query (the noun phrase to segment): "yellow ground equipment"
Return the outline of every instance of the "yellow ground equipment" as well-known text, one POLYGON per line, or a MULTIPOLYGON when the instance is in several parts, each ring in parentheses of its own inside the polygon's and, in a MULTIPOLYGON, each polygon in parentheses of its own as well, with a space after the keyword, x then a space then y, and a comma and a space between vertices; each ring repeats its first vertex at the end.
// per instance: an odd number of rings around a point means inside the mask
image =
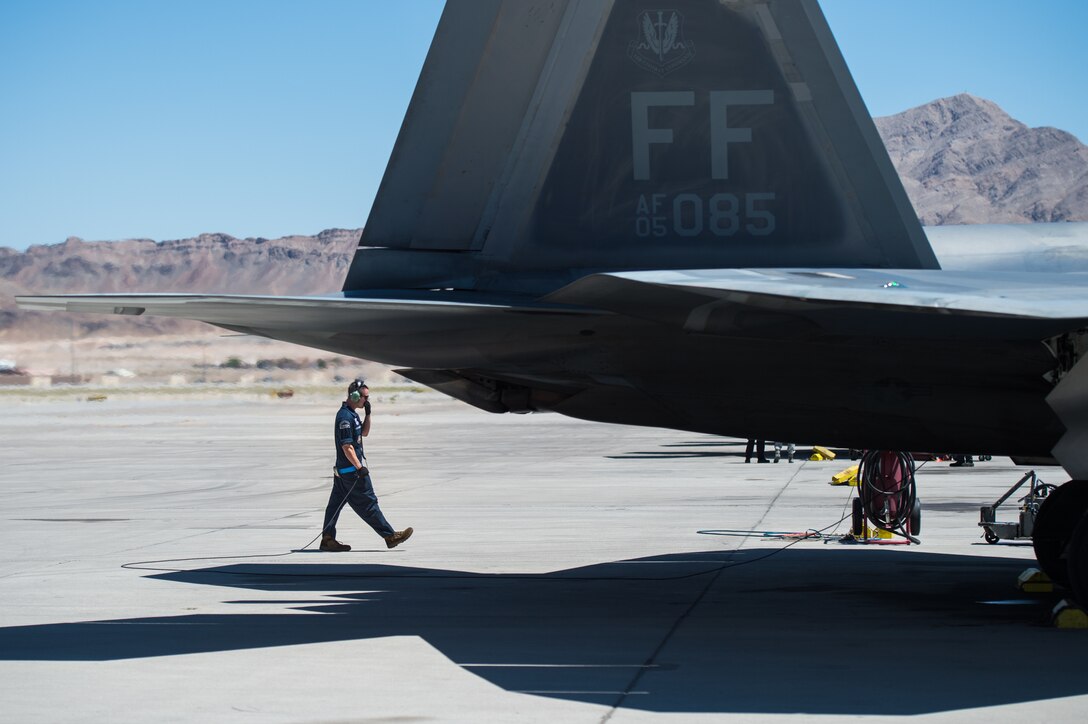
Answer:
POLYGON ((857 487, 858 483, 858 475, 859 465, 855 464, 832 476, 830 484, 834 486, 844 486, 848 485, 852 487, 857 487))
POLYGON ((1051 617, 1052 623, 1056 628, 1071 629, 1084 629, 1088 628, 1088 613, 1083 609, 1068 600, 1062 599, 1055 607, 1052 611, 1051 617))
POLYGON ((1049 593, 1053 592, 1053 583, 1047 574, 1038 568, 1028 568, 1020 574, 1017 580, 1017 588, 1021 591, 1027 593, 1049 593))

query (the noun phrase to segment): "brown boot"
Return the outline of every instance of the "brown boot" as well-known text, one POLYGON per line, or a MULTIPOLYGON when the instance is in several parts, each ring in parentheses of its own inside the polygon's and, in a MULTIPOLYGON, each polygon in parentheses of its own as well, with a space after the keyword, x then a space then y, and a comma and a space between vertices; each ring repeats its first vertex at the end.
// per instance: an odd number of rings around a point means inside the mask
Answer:
POLYGON ((333 552, 345 552, 351 550, 351 546, 340 542, 336 541, 333 536, 323 534, 320 546, 320 551, 333 552))
POLYGON ((387 547, 391 549, 410 538, 413 533, 413 528, 409 527, 402 531, 398 531, 385 539, 387 547))

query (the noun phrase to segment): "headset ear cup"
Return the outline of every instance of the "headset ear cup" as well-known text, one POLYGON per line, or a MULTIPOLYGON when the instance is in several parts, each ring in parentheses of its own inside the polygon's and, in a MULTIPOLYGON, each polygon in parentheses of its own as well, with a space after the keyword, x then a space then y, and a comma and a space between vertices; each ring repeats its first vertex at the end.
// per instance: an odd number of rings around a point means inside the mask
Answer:
POLYGON ((350 392, 349 398, 351 402, 358 402, 361 398, 361 394, 357 391, 350 392))

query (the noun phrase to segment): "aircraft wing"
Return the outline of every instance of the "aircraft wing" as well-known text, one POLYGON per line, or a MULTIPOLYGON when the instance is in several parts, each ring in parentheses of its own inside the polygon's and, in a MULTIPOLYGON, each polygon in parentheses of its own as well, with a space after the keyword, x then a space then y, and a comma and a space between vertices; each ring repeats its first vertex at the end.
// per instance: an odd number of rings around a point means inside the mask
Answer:
POLYGON ((366 294, 338 293, 319 296, 265 296, 261 295, 160 293, 154 294, 83 294, 15 297, 20 307, 27 310, 81 312, 134 316, 145 315, 171 317, 206 322, 232 331, 253 334, 393 365, 446 368, 484 365, 488 356, 480 354, 481 338, 499 334, 498 344, 517 330, 534 329, 525 318, 534 316, 565 321, 590 314, 585 310, 558 303, 544 303, 510 295, 432 292, 412 290, 403 293, 373 291, 366 294))
POLYGON ((330 333, 345 332, 367 325, 418 323, 509 314, 598 314, 603 311, 667 323, 680 321, 687 332, 729 331, 713 322, 714 310, 730 306, 755 312, 770 310, 800 315, 817 315, 821 312, 867 312, 872 319, 882 313, 931 317, 1053 321, 1063 327, 1088 319, 1088 273, 1062 274, 983 273, 912 270, 819 269, 710 269, 593 273, 538 300, 491 294, 448 294, 420 291, 339 293, 317 296, 283 296, 220 294, 89 294, 16 297, 20 307, 29 310, 164 316, 201 321, 231 329, 259 330, 266 335, 305 327, 330 333))
MULTIPOLYGON (((861 313, 878 322, 882 313, 886 315, 947 318, 965 320, 991 319, 1055 321, 1060 328, 1088 319, 1088 273, 1037 274, 911 270, 819 269, 712 269, 618 272, 588 276, 545 297, 547 301, 587 306, 667 322, 680 322, 688 332, 728 331, 728 325, 713 325, 713 312, 728 307, 803 315, 861 313)), ((936 332, 931 318, 927 322, 930 335, 936 332)), ((835 323, 834 315, 826 321, 835 323)), ((837 317, 850 323, 852 319, 837 317)))
POLYGON ((413 298, 377 293, 371 296, 354 296, 342 293, 314 296, 278 296, 264 295, 160 293, 106 294, 79 294, 15 297, 19 306, 26 310, 100 313, 133 316, 145 315, 173 317, 200 321, 227 328, 248 328, 296 330, 303 324, 328 331, 353 329, 357 324, 395 320, 400 323, 419 317, 449 319, 460 316, 473 316, 501 310, 509 312, 529 312, 543 308, 556 309, 556 305, 535 304, 528 300, 514 301, 507 297, 485 302, 480 298, 453 300, 447 297, 420 292, 413 298))

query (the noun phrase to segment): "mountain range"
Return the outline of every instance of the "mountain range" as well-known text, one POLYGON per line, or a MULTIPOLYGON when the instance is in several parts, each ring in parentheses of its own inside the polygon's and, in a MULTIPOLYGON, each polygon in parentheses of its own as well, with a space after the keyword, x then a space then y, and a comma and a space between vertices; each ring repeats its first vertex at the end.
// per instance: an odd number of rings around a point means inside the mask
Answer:
MULTIPOLYGON (((149 239, 86 242, 74 236, 59 244, 32 246, 23 252, 0 246, 0 342, 105 335, 117 336, 171 333, 204 334, 209 328, 198 323, 158 318, 112 318, 27 312, 14 308, 15 294, 97 291, 222 292, 274 294, 311 294, 340 289, 362 230, 329 229, 314 236, 239 239, 219 232, 187 239, 157 242, 149 239)), ((1053 128, 1030 128, 1012 118, 993 102, 966 94, 938 100, 893 116, 874 119, 891 157, 923 225, 1088 221, 1088 148, 1069 133, 1053 128)))
POLYGON ((1049 127, 1031 128, 1010 117, 996 103, 967 94, 943 99, 891 116, 874 120, 917 213, 924 225, 1088 221, 1088 148, 1070 133, 1049 127))
POLYGON ((194 238, 157 242, 148 239, 88 242, 72 236, 60 244, 30 246, 24 253, 0 246, 0 342, 105 335, 119 336, 173 333, 199 333, 211 329, 201 323, 163 318, 123 318, 29 312, 15 308, 13 296, 36 293, 153 291, 158 292, 222 292, 299 295, 340 290, 362 230, 329 229, 314 236, 290 236, 276 239, 254 238, 240 239, 221 233, 203 234, 194 238))

